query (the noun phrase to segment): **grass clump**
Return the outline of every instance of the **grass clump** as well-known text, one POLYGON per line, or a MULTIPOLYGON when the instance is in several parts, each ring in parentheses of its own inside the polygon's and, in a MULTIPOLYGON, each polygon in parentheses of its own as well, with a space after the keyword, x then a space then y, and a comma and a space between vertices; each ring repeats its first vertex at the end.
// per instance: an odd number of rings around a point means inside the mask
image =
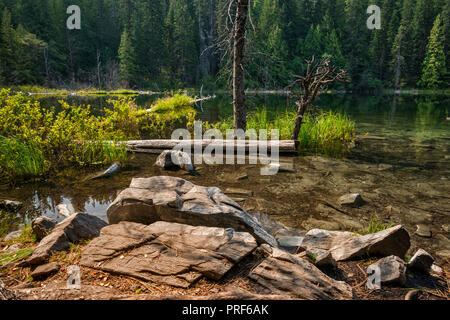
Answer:
POLYGON ((7 176, 10 181, 17 176, 26 177, 34 177, 43 175, 46 172, 44 155, 42 151, 34 142, 24 143, 15 138, 7 138, 0 135, 0 176, 7 176))
MULTIPOLYGON (((298 139, 300 152, 318 154, 339 155, 346 151, 352 140, 355 133, 355 123, 346 116, 337 113, 331 112, 320 112, 315 115, 309 114, 305 115, 298 139)), ((263 108, 250 113, 247 118, 247 128, 258 130, 264 129, 271 130, 278 129, 279 131, 281 140, 290 140, 296 117, 296 112, 292 111, 288 111, 280 113, 269 114, 267 110, 263 108)), ((232 118, 228 118, 210 126, 224 132, 234 128, 232 118)))
POLYGON ((0 267, 3 267, 8 264, 17 262, 22 260, 28 257, 32 254, 34 248, 30 247, 27 247, 14 252, 0 254, 0 267))
POLYGON ((371 218, 368 224, 363 227, 363 229, 361 229, 359 233, 363 235, 373 234, 393 227, 394 223, 392 222, 386 223, 383 221, 376 218, 371 218))
POLYGON ((31 225, 25 225, 20 236, 19 237, 6 242, 7 245, 18 244, 16 243, 27 244, 32 244, 37 242, 37 240, 36 236, 33 232, 32 227, 31 225))

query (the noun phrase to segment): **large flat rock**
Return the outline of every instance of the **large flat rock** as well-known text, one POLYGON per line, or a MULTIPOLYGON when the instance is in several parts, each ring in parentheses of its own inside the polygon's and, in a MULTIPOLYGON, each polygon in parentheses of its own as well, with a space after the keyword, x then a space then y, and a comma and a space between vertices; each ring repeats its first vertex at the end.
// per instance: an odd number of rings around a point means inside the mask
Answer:
POLYGON ((266 243, 277 247, 277 241, 267 232, 263 228, 256 219, 246 212, 234 201, 227 196, 219 188, 197 186, 181 178, 164 176, 148 178, 136 178, 132 180, 130 187, 121 192, 114 202, 108 207, 107 213, 110 224, 114 224, 124 221, 134 222, 148 225, 158 221, 162 221, 199 226, 226 228, 232 228, 239 232, 248 232, 254 236, 259 243, 266 243))
POLYGON ((314 249, 318 249, 330 251, 333 257, 336 261, 343 261, 353 259, 361 258, 365 256, 381 256, 383 257, 393 255, 403 258, 410 247, 410 238, 408 232, 400 225, 372 234, 360 236, 350 232, 328 231, 326 230, 314 229, 308 232, 302 242, 302 246, 305 250, 314 249))
POLYGON ((109 272, 127 275, 143 280, 166 284, 178 287, 188 287, 202 276, 215 280, 221 279, 231 268, 254 250, 257 246, 255 239, 248 233, 236 232, 231 229, 193 226, 159 221, 148 226, 131 222, 123 222, 103 228, 100 236, 92 241, 83 251, 80 264, 89 267, 109 272))
POLYGON ((23 263, 31 265, 41 264, 49 258, 52 252, 65 250, 69 248, 69 243, 76 243, 82 240, 91 239, 99 235, 101 229, 107 225, 107 223, 97 217, 84 213, 78 213, 66 219, 57 225, 50 234, 45 237, 34 250, 32 256, 23 263))
POLYGON ((353 291, 351 287, 344 282, 334 280, 326 275, 311 263, 306 260, 283 251, 277 248, 269 248, 267 258, 255 268, 251 272, 248 276, 263 293, 272 294, 282 294, 296 299, 319 300, 329 300, 333 299, 346 300, 353 298, 353 291))

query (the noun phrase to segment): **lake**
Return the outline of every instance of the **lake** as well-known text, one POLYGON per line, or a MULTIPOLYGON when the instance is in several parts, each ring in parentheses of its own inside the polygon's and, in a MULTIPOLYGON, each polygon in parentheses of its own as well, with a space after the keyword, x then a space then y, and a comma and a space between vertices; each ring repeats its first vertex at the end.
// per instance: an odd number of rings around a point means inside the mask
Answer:
MULTIPOLYGON (((46 215, 59 219, 56 208, 57 204, 64 203, 75 210, 94 214, 106 219, 106 209, 120 191, 127 187, 133 177, 149 177, 157 175, 177 175, 199 185, 219 187, 226 192, 230 188, 239 188, 249 191, 252 195, 235 195, 231 196, 245 209, 251 212, 262 212, 288 226, 303 229, 319 228, 357 231, 369 223, 371 218, 404 225, 412 236, 412 247, 419 246, 428 250, 443 259, 450 257, 450 184, 450 121, 446 121, 450 114, 450 95, 384 95, 324 94, 315 104, 322 109, 338 111, 346 114, 356 122, 358 139, 356 145, 348 155, 338 158, 310 155, 284 157, 280 160, 291 169, 269 177, 260 176, 260 167, 256 165, 199 166, 199 176, 173 172, 163 172, 153 165, 157 156, 137 154, 131 156, 130 165, 120 173, 106 180, 84 181, 83 178, 93 173, 86 169, 67 170, 43 182, 18 186, 13 189, 6 187, 0 188, 0 198, 19 200, 25 204, 23 218, 26 222, 39 215, 46 215), (336 204, 339 197, 349 192, 360 193, 366 202, 364 207, 343 209, 336 204), (418 224, 432 230, 432 238, 424 238, 414 234, 418 224)), ((222 95, 198 105, 199 119, 212 122, 232 115, 231 97, 222 95)), ((249 95, 247 103, 249 111, 265 106, 271 115, 291 107, 286 96, 270 94, 264 95, 249 95)), ((108 97, 83 97, 69 96, 64 99, 73 104, 90 104, 95 113, 99 113, 107 104, 108 97)), ((158 96, 142 96, 136 98, 137 105, 148 108, 158 96)), ((41 105, 54 106, 62 97, 40 97, 41 105)))

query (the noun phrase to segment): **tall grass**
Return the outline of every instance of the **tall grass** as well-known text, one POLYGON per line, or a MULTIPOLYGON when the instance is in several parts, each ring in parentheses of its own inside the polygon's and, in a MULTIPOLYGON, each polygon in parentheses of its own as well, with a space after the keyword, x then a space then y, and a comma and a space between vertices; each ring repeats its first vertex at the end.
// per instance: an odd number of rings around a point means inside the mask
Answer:
MULTIPOLYGON (((316 115, 309 114, 305 115, 298 139, 300 152, 317 154, 340 155, 345 152, 348 146, 351 142, 355 132, 355 123, 346 116, 341 114, 329 111, 331 112, 321 112, 316 115)), ((296 117, 296 112, 292 111, 286 111, 269 115, 267 109, 263 108, 250 113, 247 118, 247 128, 256 130, 265 129, 269 130, 278 129, 280 134, 280 139, 285 140, 291 139, 293 129, 296 117)), ((233 119, 229 118, 209 126, 211 126, 218 129, 223 132, 233 128, 233 119)))
POLYGON ((39 176, 45 173, 45 162, 43 152, 39 149, 37 145, 32 142, 27 143, 21 142, 17 139, 0 136, 0 176, 7 176, 9 179, 13 179, 19 176, 22 177, 34 177, 39 176))

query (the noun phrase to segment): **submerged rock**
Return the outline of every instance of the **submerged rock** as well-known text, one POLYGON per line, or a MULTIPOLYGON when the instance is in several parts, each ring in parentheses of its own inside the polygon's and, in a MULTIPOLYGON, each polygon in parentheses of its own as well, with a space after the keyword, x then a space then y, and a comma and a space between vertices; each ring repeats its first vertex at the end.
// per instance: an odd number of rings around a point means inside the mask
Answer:
POLYGON ((359 207, 365 204, 365 202, 361 196, 360 194, 356 193, 353 194, 349 194, 341 196, 338 201, 341 206, 355 207, 359 207))
POLYGON ((34 250, 31 257, 24 261, 22 265, 36 265, 41 264, 47 260, 52 252, 61 251, 65 250, 69 247, 69 243, 76 243, 82 240, 91 239, 99 235, 101 229, 107 225, 104 221, 97 217, 84 213, 78 213, 68 218, 56 226, 51 233, 44 238, 34 250))
POLYGON ((43 238, 47 236, 50 231, 56 226, 56 222, 50 218, 45 216, 43 216, 36 218, 32 223, 32 228, 33 232, 36 236, 38 241, 42 240, 43 238))
POLYGON ((415 233, 417 235, 421 237, 430 238, 432 237, 432 233, 431 229, 427 226, 422 224, 418 224, 420 225, 417 225, 417 229, 415 233))
POLYGON ((330 251, 333 257, 337 261, 343 261, 352 259, 361 258, 367 255, 374 256, 384 256, 395 255, 403 258, 410 246, 410 238, 408 232, 400 225, 372 234, 362 236, 349 232, 330 231, 317 229, 313 229, 307 233, 302 243, 302 247, 306 250, 313 249, 320 249, 330 251))
POLYGON ((335 280, 329 277, 312 264, 306 260, 288 253, 276 248, 270 248, 264 244, 267 257, 255 268, 250 273, 248 278, 251 279, 259 290, 267 294, 281 294, 290 296, 298 299, 319 300, 342 299, 353 299, 353 291, 351 287, 344 282, 335 280))
POLYGON ((106 170, 93 175, 93 176, 88 177, 87 180, 94 180, 112 176, 113 175, 115 174, 121 169, 122 165, 120 162, 115 162, 107 169, 106 170))
POLYGON ((373 270, 378 267, 381 272, 381 284, 396 284, 405 285, 406 281, 406 263, 402 259, 397 256, 392 255, 384 258, 369 266, 373 270))
POLYGON ((258 246, 255 240, 249 233, 236 232, 231 229, 204 227, 197 227, 159 221, 148 226, 130 222, 123 222, 103 228, 100 236, 92 241, 83 251, 80 264, 84 266, 110 272, 128 275, 139 279, 186 288, 203 276, 215 280, 220 280, 231 268, 254 250, 258 246))
POLYGON ((194 171, 194 167, 192 163, 191 158, 187 153, 181 151, 167 150, 159 155, 156 161, 156 165, 161 168, 166 170, 169 169, 180 169, 192 172, 194 171))
POLYGON ((227 196, 219 188, 197 186, 190 182, 180 178, 163 176, 148 178, 136 178, 131 181, 130 188, 123 190, 107 210, 108 221, 112 224, 127 221, 145 224, 151 224, 157 221, 173 222, 196 226, 201 226, 225 228, 231 228, 240 232, 248 232, 254 236, 258 242, 277 246, 276 240, 260 225, 256 219, 246 212, 234 201, 227 196))
POLYGON ((429 253, 422 249, 419 249, 416 253, 411 259, 408 264, 408 268, 418 270, 427 273, 429 273, 434 262, 434 259, 429 253))

